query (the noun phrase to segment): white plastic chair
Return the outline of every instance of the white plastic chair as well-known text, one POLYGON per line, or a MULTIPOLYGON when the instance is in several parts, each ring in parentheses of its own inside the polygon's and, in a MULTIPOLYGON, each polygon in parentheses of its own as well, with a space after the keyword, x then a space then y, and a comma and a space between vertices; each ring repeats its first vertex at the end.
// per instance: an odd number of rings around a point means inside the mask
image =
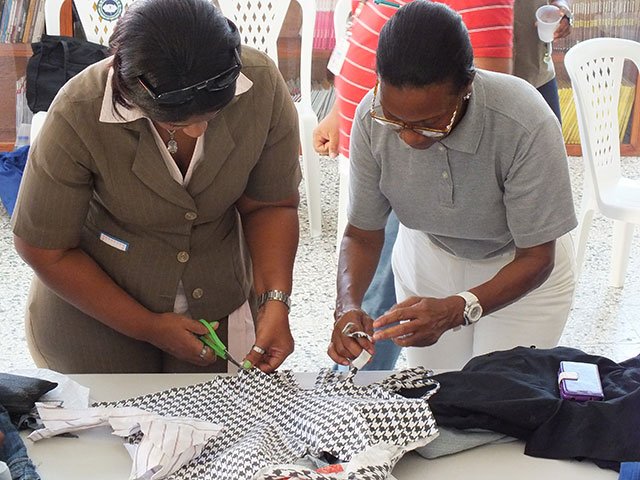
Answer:
POLYGON ((585 171, 583 195, 577 235, 577 268, 580 269, 594 212, 598 211, 603 215, 614 220, 613 252, 609 284, 614 287, 623 286, 635 224, 640 224, 640 181, 623 177, 621 170, 618 112, 619 98, 624 63, 626 58, 640 68, 640 43, 634 41, 614 38, 596 38, 578 43, 567 52, 564 62, 571 80, 576 107, 585 171))
POLYGON ((49 35, 60 35, 61 29, 60 19, 61 11, 63 4, 65 0, 45 0, 44 6, 45 22, 46 33, 49 35))
MULTIPOLYGON (((313 40, 316 12, 315 0, 296 0, 302 8, 301 44, 300 55, 300 99, 294 102, 298 112, 303 166, 308 208, 311 237, 321 236, 321 215, 320 181, 321 177, 319 159, 313 148, 312 132, 318 121, 311 102, 311 73, 313 40)), ((242 43, 262 51, 271 57, 274 62, 278 65, 277 41, 291 0, 217 0, 223 13, 236 24, 242 36, 242 43)))
MULTIPOLYGON (((342 154, 338 154, 338 162, 339 184, 338 208, 336 241, 336 252, 339 252, 342 239, 347 222, 347 212, 349 192, 349 174, 350 168, 349 159, 342 154)), ((347 24, 351 11, 352 4, 351 0, 337 0, 334 10, 334 27, 336 44, 342 40, 346 34, 347 24)))

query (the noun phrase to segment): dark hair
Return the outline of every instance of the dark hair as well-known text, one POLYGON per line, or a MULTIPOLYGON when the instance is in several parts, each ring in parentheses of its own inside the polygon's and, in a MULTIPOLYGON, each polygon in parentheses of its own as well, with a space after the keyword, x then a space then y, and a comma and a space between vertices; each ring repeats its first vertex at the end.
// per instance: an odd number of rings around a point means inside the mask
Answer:
POLYGON ((208 0, 138 0, 131 5, 118 22, 110 41, 113 54, 113 67, 114 73, 112 81, 114 109, 118 104, 128 109, 134 104, 152 119, 167 122, 182 121, 220 109, 234 98, 235 82, 223 90, 216 91, 198 90, 189 102, 178 105, 159 105, 140 84, 139 77, 158 95, 167 92, 187 87, 210 78, 233 66, 236 61, 234 50, 240 50, 240 35, 234 24, 226 19, 218 8, 208 0))
POLYGON ((467 29, 458 13, 447 6, 436 2, 421 0, 416 0, 399 9, 395 14, 384 26, 380 34, 377 55, 377 73, 383 81, 397 87, 420 87, 428 85, 450 82, 456 91, 460 91, 473 80, 475 69, 473 61, 473 52, 467 29))

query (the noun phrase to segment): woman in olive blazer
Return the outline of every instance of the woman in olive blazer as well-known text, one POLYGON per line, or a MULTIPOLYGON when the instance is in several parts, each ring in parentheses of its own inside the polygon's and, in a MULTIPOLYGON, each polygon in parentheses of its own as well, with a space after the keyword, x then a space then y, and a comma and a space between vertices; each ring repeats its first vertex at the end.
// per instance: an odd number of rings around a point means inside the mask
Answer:
POLYGON ((267 56, 247 47, 241 48, 238 29, 207 0, 138 0, 121 18, 111 39, 113 56, 86 69, 67 83, 54 100, 38 138, 32 146, 13 220, 16 250, 36 273, 29 300, 26 325, 29 347, 37 365, 67 373, 118 372, 227 371, 227 366, 197 337, 208 332, 198 319, 218 322, 217 332, 237 360, 245 359, 265 371, 274 371, 295 348, 288 320, 293 264, 298 242, 298 186, 300 179, 296 112, 283 79, 267 56), (256 306, 254 293, 267 300, 256 306))

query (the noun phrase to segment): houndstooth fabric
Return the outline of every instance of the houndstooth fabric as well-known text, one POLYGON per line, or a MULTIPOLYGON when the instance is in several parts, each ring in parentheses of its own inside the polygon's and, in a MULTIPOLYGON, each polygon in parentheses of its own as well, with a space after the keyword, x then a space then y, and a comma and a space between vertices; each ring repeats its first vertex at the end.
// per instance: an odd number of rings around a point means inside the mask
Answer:
MULTIPOLYGON (((432 372, 419 368, 400 372, 378 383, 362 386, 354 384, 350 375, 346 378, 328 370, 320 371, 313 389, 302 389, 290 370, 267 375, 258 370, 242 371, 236 376, 219 376, 206 383, 168 390, 131 399, 97 405, 122 407, 134 406, 166 416, 191 417, 225 425, 219 436, 211 440, 200 455, 169 478, 173 480, 240 480, 258 478, 273 480, 289 477, 326 480, 335 477, 289 468, 276 468, 280 465, 290 465, 306 454, 317 456, 327 453, 344 461, 374 445, 382 443, 392 445, 397 452, 388 463, 363 467, 347 477, 360 480, 382 480, 386 478, 401 455, 416 442, 425 444, 437 435, 435 421, 427 402, 427 397, 409 400, 393 392, 401 386, 407 388, 429 385, 435 386, 429 396, 437 390, 437 382, 431 379, 432 372)), ((128 440, 136 444, 140 438, 133 436, 128 440)))

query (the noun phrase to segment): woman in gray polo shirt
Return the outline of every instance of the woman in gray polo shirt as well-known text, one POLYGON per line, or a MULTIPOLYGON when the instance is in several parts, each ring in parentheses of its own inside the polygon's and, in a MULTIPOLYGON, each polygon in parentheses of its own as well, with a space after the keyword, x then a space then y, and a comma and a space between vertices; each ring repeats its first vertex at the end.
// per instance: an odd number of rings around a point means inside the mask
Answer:
POLYGON ((515 77, 475 69, 468 34, 458 14, 442 4, 418 0, 400 9, 381 31, 377 56, 378 84, 358 106, 351 139, 351 173, 349 223, 342 244, 339 265, 336 320, 328 355, 345 366, 365 349, 372 353, 376 346, 364 338, 353 339, 344 333, 361 329, 377 339, 392 338, 398 345, 415 347, 408 352, 409 363, 435 368, 459 368, 473 356, 518 345, 555 346, 567 319, 574 289, 573 250, 568 233, 576 224, 562 133, 551 111, 532 86, 515 77), (372 276, 383 241, 385 220, 392 209, 402 222, 392 258, 399 304, 376 320, 360 309, 362 297, 372 276))

